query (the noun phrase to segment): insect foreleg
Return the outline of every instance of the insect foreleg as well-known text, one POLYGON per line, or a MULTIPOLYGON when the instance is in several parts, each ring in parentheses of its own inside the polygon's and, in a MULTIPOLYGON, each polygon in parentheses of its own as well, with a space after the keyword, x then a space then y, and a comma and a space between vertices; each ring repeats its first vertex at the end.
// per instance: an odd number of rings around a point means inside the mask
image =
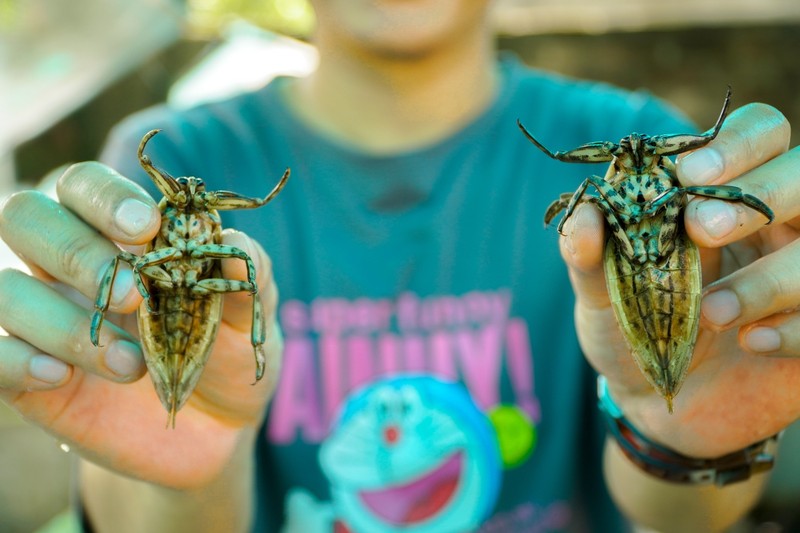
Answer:
MULTIPOLYGON (((175 179, 167 173, 155 167, 149 157, 143 153, 147 142, 155 135, 161 131, 160 129, 155 129, 150 131, 144 136, 140 142, 137 154, 142 167, 152 179, 154 183, 162 194, 174 202, 178 199, 178 195, 181 194, 181 188, 175 179)), ((185 193, 183 193, 183 202, 178 201, 175 203, 185 203, 185 193)))
POLYGON ((91 341, 94 346, 98 346, 99 340, 99 331, 103 322, 105 313, 109 306, 112 293, 112 289, 119 263, 119 261, 125 261, 133 266, 139 258, 135 255, 126 251, 122 251, 110 261, 104 272, 100 282, 98 293, 95 300, 94 307, 94 312, 91 319, 90 336, 91 341))
POLYGON ((774 214, 770 207, 758 198, 752 195, 744 193, 739 187, 728 185, 717 185, 715 186, 693 186, 684 188, 684 192, 695 195, 714 198, 736 202, 741 202, 753 209, 763 214, 768 220, 767 224, 770 224, 774 219, 774 214))
POLYGON ((655 147, 654 152, 659 155, 663 155, 667 156, 681 153, 701 147, 707 144, 717 136, 724 121, 730 103, 731 89, 729 86, 728 88, 723 106, 715 126, 709 131, 701 135, 685 134, 665 135, 655 136, 650 139, 655 147))
POLYGON ((519 120, 517 122, 518 126, 528 140, 532 143, 544 153, 554 159, 565 162, 590 163, 605 162, 609 162, 613 160, 619 145, 608 141, 599 141, 586 144, 565 152, 560 151, 552 152, 534 138, 522 124, 519 120))
POLYGON ((246 197, 235 192, 225 191, 208 192, 202 193, 202 199, 207 209, 226 210, 256 208, 264 205, 274 198, 282 189, 286 183, 290 175, 290 171, 288 168, 284 173, 280 180, 270 193, 264 199, 246 197))

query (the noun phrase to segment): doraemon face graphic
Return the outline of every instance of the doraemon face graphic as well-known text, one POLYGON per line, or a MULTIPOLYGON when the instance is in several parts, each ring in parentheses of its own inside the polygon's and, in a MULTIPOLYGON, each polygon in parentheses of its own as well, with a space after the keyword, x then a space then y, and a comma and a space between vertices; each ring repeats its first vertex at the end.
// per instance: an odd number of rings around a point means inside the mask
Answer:
POLYGON ((346 403, 329 437, 320 448, 320 464, 330 482, 335 515, 353 531, 361 533, 402 531, 441 533, 468 531, 476 528, 489 515, 496 501, 503 467, 494 429, 461 385, 441 381, 429 376, 406 376, 379 381, 353 395, 346 403))

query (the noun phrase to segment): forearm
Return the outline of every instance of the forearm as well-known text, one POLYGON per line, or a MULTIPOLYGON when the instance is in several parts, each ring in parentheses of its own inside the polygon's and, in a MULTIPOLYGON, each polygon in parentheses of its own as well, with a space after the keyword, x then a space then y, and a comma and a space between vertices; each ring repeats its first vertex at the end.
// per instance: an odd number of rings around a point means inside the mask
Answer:
POLYGON ((252 516, 252 494, 254 466, 252 448, 254 439, 251 431, 242 437, 228 463, 216 478, 203 487, 189 490, 176 490, 125 477, 85 461, 81 465, 81 490, 83 502, 94 531, 101 533, 108 531, 123 533, 146 531, 150 533, 166 532, 170 533, 216 531, 244 532, 249 530, 252 516))
POLYGON ((604 457, 604 469, 607 485, 615 502, 630 520, 637 524, 663 533, 693 531, 723 531, 741 519, 757 502, 768 478, 767 473, 757 474, 745 481, 721 487, 713 485, 684 485, 664 481, 644 472, 626 458, 618 446, 612 439, 607 439, 604 457))

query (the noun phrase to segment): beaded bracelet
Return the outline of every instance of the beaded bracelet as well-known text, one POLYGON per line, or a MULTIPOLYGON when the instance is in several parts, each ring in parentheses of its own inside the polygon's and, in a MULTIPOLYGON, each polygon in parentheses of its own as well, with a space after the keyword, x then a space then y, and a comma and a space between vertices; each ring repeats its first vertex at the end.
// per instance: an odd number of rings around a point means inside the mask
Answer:
POLYGON ((650 440, 635 428, 626 418, 610 396, 606 379, 601 375, 597 380, 599 408, 603 414, 609 432, 615 440, 626 457, 645 472, 665 481, 686 484, 714 484, 722 486, 746 480, 754 474, 770 470, 774 464, 774 456, 766 451, 768 443, 778 440, 780 433, 739 450, 713 459, 699 459, 686 456, 650 440))

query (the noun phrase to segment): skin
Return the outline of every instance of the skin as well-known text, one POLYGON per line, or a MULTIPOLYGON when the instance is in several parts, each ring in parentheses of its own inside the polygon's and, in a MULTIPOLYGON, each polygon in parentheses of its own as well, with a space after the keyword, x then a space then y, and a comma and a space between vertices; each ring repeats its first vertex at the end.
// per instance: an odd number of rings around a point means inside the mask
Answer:
MULTIPOLYGON (((700 331, 690 372, 675 402, 675 415, 667 415, 662 400, 633 368, 614 320, 602 279, 602 219, 594 206, 583 207, 560 244, 577 296, 576 323, 581 343, 590 362, 609 379, 612 396, 635 426, 651 438, 691 457, 716 457, 744 447, 785 429, 800 416, 800 396, 796 385, 800 379, 798 331, 800 316, 795 310, 800 299, 797 280, 800 187, 795 183, 800 161, 800 149, 788 150, 790 127, 783 115, 769 105, 751 104, 738 109, 727 119, 717 138, 707 146, 678 160, 677 175, 684 185, 731 183, 764 200, 775 211, 776 221, 768 227, 756 212, 716 200, 694 199, 688 205, 685 216, 688 234, 701 248, 705 288, 700 331)), ((699 524, 706 530, 722 530, 736 521, 738 511, 754 505, 765 480, 762 474, 748 482, 724 488, 690 488, 661 483, 632 469, 615 446, 606 447, 606 477, 617 501, 637 521, 665 531, 680 531, 699 524), (669 509, 681 509, 679 516, 669 509)))
MULTIPOLYGON (((83 499, 97 531, 244 531, 249 526, 253 438, 273 390, 282 341, 273 321, 277 295, 265 251, 241 233, 226 234, 226 243, 244 247, 254 259, 268 323, 268 370, 264 381, 251 388, 254 365, 249 339, 250 301, 247 295, 227 295, 222 327, 214 353, 192 399, 180 413, 176 430, 164 431, 165 414, 146 379, 142 358, 127 329, 131 316, 105 322, 98 349, 88 341, 90 312, 64 295, 66 287, 93 299, 101 271, 116 251, 112 241, 139 246, 152 238, 159 224, 155 203, 138 187, 101 164, 87 163, 71 167, 59 180, 57 202, 30 190, 8 198, 0 211, 0 236, 31 265, 33 276, 7 271, 0 273, 0 323, 12 336, 0 339, 0 398, 88 460, 81 470, 83 499), (30 369, 47 369, 51 382, 34 378, 30 369)), ((686 157, 677 167, 685 184, 732 182, 763 199, 775 210, 777 221, 766 229, 758 215, 735 208, 732 233, 711 237, 702 223, 700 201, 693 201, 686 213, 690 235, 703 247, 706 282, 719 279, 713 290, 732 288, 739 297, 741 317, 721 327, 709 322, 715 307, 706 306, 695 365, 675 403, 675 415, 667 415, 662 399, 651 391, 629 357, 610 310, 601 267, 602 219, 592 207, 578 209, 561 244, 578 299, 575 322, 589 361, 607 376, 615 400, 642 431, 684 453, 708 457, 737 449, 782 429, 800 414, 800 396, 790 384, 798 379, 800 344, 796 313, 779 313, 800 302, 800 289, 791 274, 800 252, 795 244, 800 191, 797 153, 787 153, 788 125, 777 111, 766 106, 746 106, 730 117, 712 146, 723 162, 719 175, 703 171, 702 158, 686 157), (782 337, 779 350, 756 355, 743 344, 756 324, 774 326, 782 337), (778 286, 783 296, 768 297, 778 286)), ((488 105, 496 91, 494 51, 484 12, 489 0, 319 0, 316 40, 321 52, 319 70, 286 93, 287 104, 316 130, 367 153, 394 153, 431 143, 455 131, 488 105)), ((732 523, 757 499, 761 478, 722 490, 666 485, 642 474, 609 444, 606 477, 620 504, 637 522, 668 531, 679 508, 688 528, 732 523)), ((112 302, 114 312, 132 313, 140 299, 131 285, 112 302)), ((245 279, 243 262, 225 261, 224 276, 245 279)))
MULTIPOLYGON (((185 527, 199 531, 225 522, 243 528, 246 524, 252 442, 274 384, 282 340, 275 326, 274 312, 277 296, 267 256, 260 247, 241 233, 226 233, 224 242, 247 249, 256 264, 270 333, 267 340, 268 367, 272 370, 259 384, 252 387, 255 366, 249 339, 251 304, 248 294, 225 295, 225 320, 220 329, 215 350, 195 393, 181 412, 176 430, 164 431, 165 415, 147 379, 141 353, 131 334, 107 321, 101 331, 99 348, 92 346, 87 337, 90 314, 60 291, 66 284, 91 299, 103 266, 116 252, 109 239, 126 244, 142 244, 151 239, 159 227, 156 204, 137 186, 100 164, 86 163, 70 167, 57 182, 58 203, 35 191, 19 192, 4 201, 0 215, 0 236, 27 261, 35 275, 31 277, 10 269, 0 273, 0 302, 2 326, 13 336, 1 338, 0 397, 34 424, 40 425, 82 457, 100 465, 83 469, 82 480, 88 509, 97 513, 97 528, 130 526, 132 530, 158 530, 162 510, 185 527), (135 213, 146 213, 131 237, 119 215, 127 217, 124 201, 132 199, 141 202, 135 213), (30 372, 44 357, 50 366, 63 366, 64 377, 51 382, 37 378, 30 372), (153 513, 133 513, 129 520, 117 521, 136 508, 108 496, 129 491, 129 501, 146 503, 153 513), (227 498, 240 498, 245 512, 234 516, 227 498), (201 505, 207 514, 191 511, 201 505), (139 484, 123 475, 147 481, 139 484), (224 488, 225 498, 215 496, 224 488)), ((113 306, 115 311, 131 313, 141 300, 131 286, 113 306)), ((236 279, 246 279, 246 269, 242 261, 224 261, 223 275, 236 279)), ((119 323, 130 326, 134 315, 119 323)))

